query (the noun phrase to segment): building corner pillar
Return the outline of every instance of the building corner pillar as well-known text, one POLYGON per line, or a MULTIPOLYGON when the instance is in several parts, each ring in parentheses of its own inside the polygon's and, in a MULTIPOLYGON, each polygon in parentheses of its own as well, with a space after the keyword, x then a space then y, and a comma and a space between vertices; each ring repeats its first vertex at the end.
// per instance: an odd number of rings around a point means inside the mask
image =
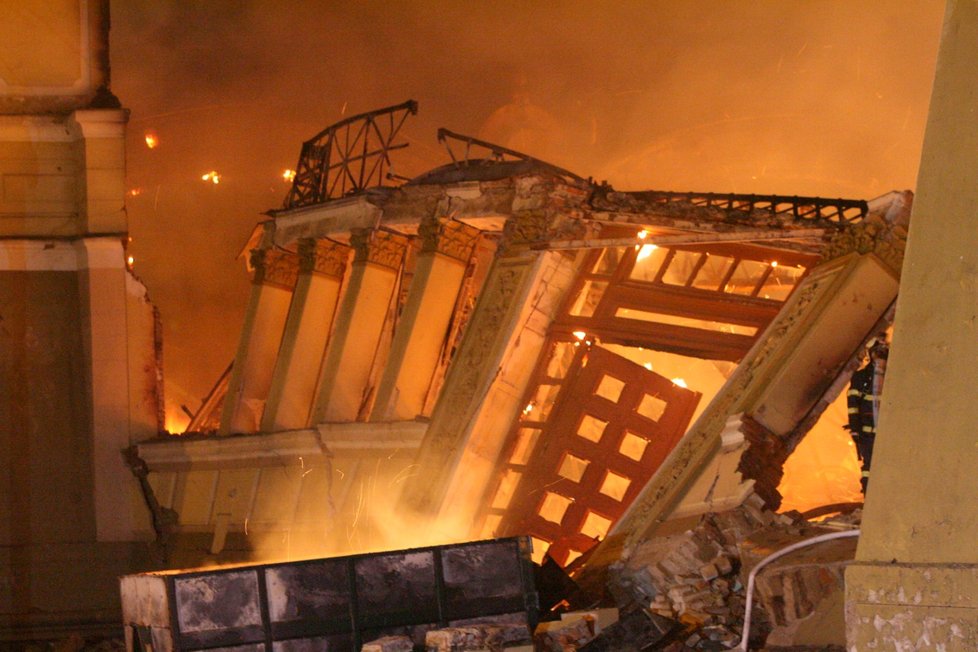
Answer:
POLYGON ((974 399, 974 388, 978 383, 978 340, 974 333, 978 308, 978 120, 978 78, 974 74, 974 61, 978 60, 978 4, 971 0, 948 0, 899 295, 874 452, 872 472, 855 562, 846 570, 846 620, 848 649, 909 649, 978 650, 978 524, 973 507, 978 490, 978 448, 975 444, 978 403, 974 399))

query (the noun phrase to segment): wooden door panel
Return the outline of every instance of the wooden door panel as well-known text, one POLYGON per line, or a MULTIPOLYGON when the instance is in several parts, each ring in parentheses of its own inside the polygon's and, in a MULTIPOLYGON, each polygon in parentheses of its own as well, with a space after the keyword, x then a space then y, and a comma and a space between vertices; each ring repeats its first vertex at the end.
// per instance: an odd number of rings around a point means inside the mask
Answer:
POLYGON ((496 533, 501 535, 528 534, 551 545, 551 555, 560 563, 565 563, 572 551, 585 552, 620 517, 684 433, 701 394, 675 385, 668 379, 605 349, 596 346, 578 359, 565 382, 496 533))

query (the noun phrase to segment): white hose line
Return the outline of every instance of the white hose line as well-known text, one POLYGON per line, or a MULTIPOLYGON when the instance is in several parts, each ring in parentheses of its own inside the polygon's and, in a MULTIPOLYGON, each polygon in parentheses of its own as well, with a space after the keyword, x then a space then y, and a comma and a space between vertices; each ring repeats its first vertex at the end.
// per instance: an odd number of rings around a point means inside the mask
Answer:
POLYGON ((753 590, 757 573, 770 563, 781 557, 799 549, 827 541, 843 538, 856 537, 860 536, 861 530, 857 529, 848 531, 834 532, 813 537, 788 546, 769 555, 760 561, 750 572, 747 586, 744 622, 741 642, 737 647, 731 649, 739 652, 748 652, 748 642, 753 601, 753 590))

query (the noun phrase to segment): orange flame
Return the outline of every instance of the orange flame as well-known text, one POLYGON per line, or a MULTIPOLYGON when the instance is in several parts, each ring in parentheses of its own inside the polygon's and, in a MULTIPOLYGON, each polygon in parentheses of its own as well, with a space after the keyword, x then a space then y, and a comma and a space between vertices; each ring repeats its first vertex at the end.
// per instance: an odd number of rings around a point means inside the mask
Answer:
POLYGON ((156 148, 159 144, 159 140, 158 136, 155 131, 149 130, 144 133, 145 142, 148 148, 152 149, 156 148))
POLYGON ((200 176, 204 182, 209 181, 216 185, 220 183, 221 179, 221 175, 216 171, 212 170, 200 176))

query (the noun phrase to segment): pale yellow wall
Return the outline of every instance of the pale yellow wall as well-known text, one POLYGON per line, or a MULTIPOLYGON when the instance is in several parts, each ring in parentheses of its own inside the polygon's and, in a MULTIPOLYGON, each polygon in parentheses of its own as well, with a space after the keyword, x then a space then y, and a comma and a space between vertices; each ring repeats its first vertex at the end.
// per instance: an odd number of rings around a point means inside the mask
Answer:
POLYGON ((0 113, 24 113, 65 112, 88 105, 99 87, 108 84, 108 2, 104 0, 19 0, 0 3, 0 113))

